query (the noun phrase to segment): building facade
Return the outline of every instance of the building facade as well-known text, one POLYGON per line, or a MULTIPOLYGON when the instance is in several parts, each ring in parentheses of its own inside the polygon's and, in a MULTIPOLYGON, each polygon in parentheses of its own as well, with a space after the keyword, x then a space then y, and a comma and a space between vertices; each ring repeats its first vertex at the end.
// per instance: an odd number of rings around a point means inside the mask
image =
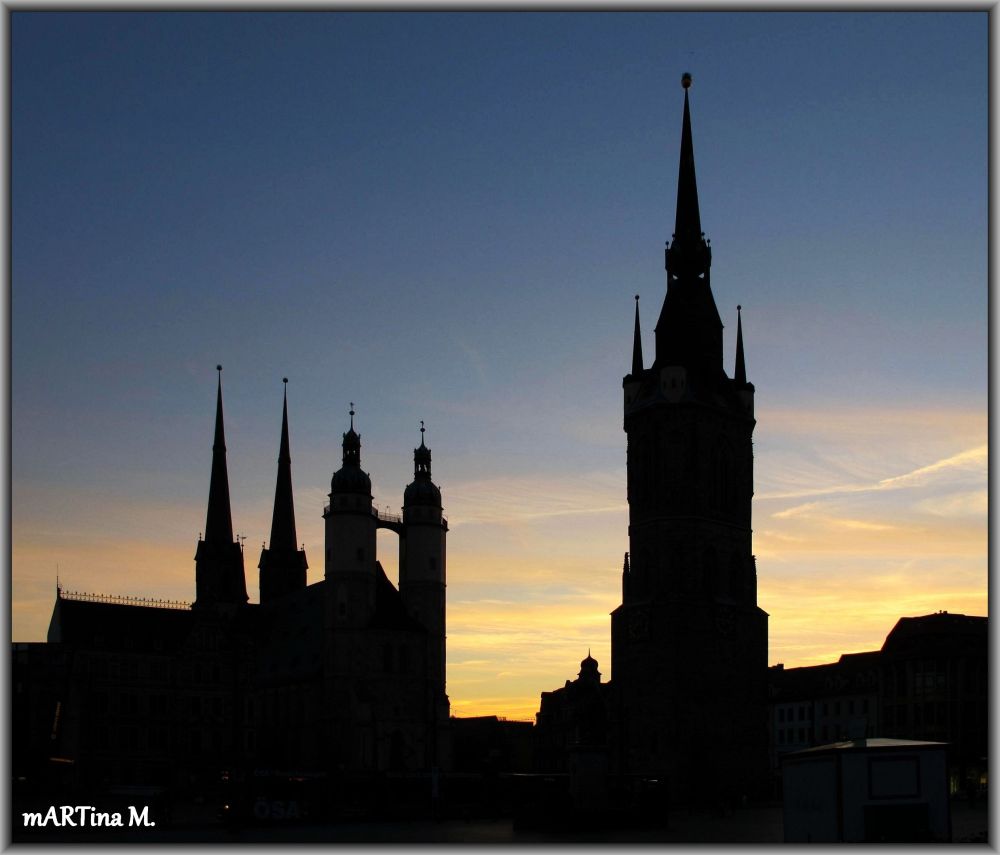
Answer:
POLYGON ((776 777, 783 754, 842 741, 871 737, 947 743, 949 785, 952 793, 975 793, 986 786, 988 746, 988 618, 940 612, 929 615, 900 618, 878 651, 842 655, 836 663, 796 668, 779 665, 769 668, 769 714, 771 737, 771 765, 776 777))
POLYGON ((248 602, 243 547, 233 535, 227 468, 220 369, 206 528, 195 553, 195 599, 192 605, 75 594, 58 590, 46 644, 14 645, 14 708, 23 741, 14 759, 15 777, 63 788, 155 787, 202 793, 223 779, 271 768, 329 775, 427 772, 449 766, 449 704, 445 687, 445 605, 447 520, 442 515, 441 493, 431 476, 431 453, 422 439, 414 454, 414 479, 405 489, 400 517, 377 511, 372 503, 371 479, 361 468, 361 439, 352 422, 342 440, 342 465, 333 475, 325 519, 324 579, 307 585, 307 558, 296 537, 286 396, 284 400, 271 536, 259 559, 260 603, 248 602), (400 539, 399 587, 388 580, 375 552, 377 528, 391 529, 400 539))

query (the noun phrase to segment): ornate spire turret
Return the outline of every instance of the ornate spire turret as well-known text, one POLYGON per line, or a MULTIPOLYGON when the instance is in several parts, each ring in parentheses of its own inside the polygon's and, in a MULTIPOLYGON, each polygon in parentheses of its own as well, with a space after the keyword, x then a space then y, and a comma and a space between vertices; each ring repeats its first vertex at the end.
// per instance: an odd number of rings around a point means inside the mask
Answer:
POLYGON ((643 362, 639 315, 639 295, 635 294, 635 316, 634 335, 632 365, 631 374, 636 377, 643 371, 643 362))
POLYGON ((305 586, 307 563, 304 549, 297 549, 297 540, 294 511, 288 429, 287 402, 287 378, 283 378, 284 390, 282 424, 270 542, 270 548, 263 548, 259 562, 261 603, 267 602, 277 596, 305 586))
POLYGON ((737 385, 744 386, 747 384, 742 330, 741 319, 741 305, 737 305, 738 315, 737 338, 734 378, 737 385))
POLYGON ((353 419, 355 414, 354 403, 351 402, 349 431, 343 434, 342 449, 342 468, 334 473, 331 484, 332 493, 371 493, 371 481, 368 475, 361 470, 360 458, 361 438, 354 428, 353 419))
POLYGON ((431 479, 431 453, 430 449, 426 447, 424 440, 425 427, 422 419, 420 428, 421 440, 420 446, 414 450, 414 477, 431 479))
POLYGON ((433 482, 431 476, 431 450, 425 445, 424 436, 425 431, 424 420, 420 421, 421 442, 419 447, 414 450, 414 481, 404 489, 404 508, 408 508, 418 505, 428 505, 437 508, 441 507, 441 492, 433 482))

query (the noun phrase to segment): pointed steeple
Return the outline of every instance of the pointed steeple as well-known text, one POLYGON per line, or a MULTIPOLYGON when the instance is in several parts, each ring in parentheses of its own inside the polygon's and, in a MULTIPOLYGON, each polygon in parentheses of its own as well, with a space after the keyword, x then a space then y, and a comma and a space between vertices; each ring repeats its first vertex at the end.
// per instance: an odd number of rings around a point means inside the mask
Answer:
POLYGON ((701 229, 696 178, 688 92, 691 82, 690 74, 685 73, 682 78, 682 85, 684 89, 684 105, 678 181, 678 188, 674 235, 675 239, 697 241, 701 236, 701 229))
POLYGON ((741 305, 737 305, 738 315, 736 357, 734 375, 735 382, 740 386, 744 386, 747 384, 743 341, 741 319, 741 305))
POLYGON ((194 605, 200 608, 210 606, 237 606, 245 604, 247 600, 242 547, 234 540, 226 458, 221 381, 222 366, 218 365, 217 405, 211 476, 204 539, 199 540, 196 551, 196 597, 194 605))
POLYGON ((289 447, 287 405, 287 378, 283 378, 284 390, 282 424, 275 496, 270 539, 270 549, 295 551, 297 543, 292 489, 290 452, 289 447))
POLYGON ((631 374, 636 377, 643 372, 643 362, 639 315, 639 294, 635 295, 635 317, 634 336, 632 366, 631 374))
POLYGON ((259 564, 260 574, 259 580, 261 603, 265 603, 288 592, 305 587, 307 563, 304 549, 298 549, 294 513, 288 429, 287 400, 287 378, 283 378, 284 389, 282 424, 275 495, 269 548, 263 548, 259 564))
POLYGON ((698 197, 688 92, 692 80, 690 74, 685 73, 682 78, 682 85, 685 92, 678 176, 675 224, 672 241, 669 245, 666 254, 666 269, 673 277, 690 273, 701 275, 707 272, 711 262, 711 251, 701 229, 700 213, 698 197))
POLYGON ((204 540, 210 546, 234 543, 226 457, 221 380, 222 365, 217 365, 218 374, 217 406, 210 487, 204 540))
POLYGON ((688 395, 700 383, 705 389, 714 386, 725 377, 723 366, 722 325, 710 286, 711 248, 702 232, 695 170, 688 89, 691 82, 690 74, 685 74, 681 80, 685 91, 676 206, 675 231, 665 253, 665 265, 667 273, 667 293, 655 328, 656 350, 654 365, 659 368, 670 366, 685 368, 689 376, 698 375, 699 379, 694 385, 687 383, 688 395))

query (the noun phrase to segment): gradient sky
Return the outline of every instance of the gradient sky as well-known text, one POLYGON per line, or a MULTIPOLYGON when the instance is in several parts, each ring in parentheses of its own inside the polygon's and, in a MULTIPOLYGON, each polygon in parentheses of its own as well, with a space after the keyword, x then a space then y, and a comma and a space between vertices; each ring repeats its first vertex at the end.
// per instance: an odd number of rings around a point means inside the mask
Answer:
MULTIPOLYGON (((448 689, 454 713, 532 718, 540 694, 574 677, 589 647, 610 678, 610 612, 620 601, 620 564, 628 545, 621 379, 630 367, 634 294, 639 292, 646 356, 665 289, 662 249, 672 230, 682 107, 681 71, 692 72, 691 107, 703 227, 713 246, 713 291, 725 324, 726 367, 732 371, 737 302, 742 304, 747 366, 756 394, 754 539, 761 605, 770 615, 770 663, 821 664, 847 652, 878 648, 898 617, 940 610, 987 614, 987 12, 913 13, 54 13, 11 13, 11 327, 13 639, 43 640, 52 608, 57 565, 65 589, 193 600, 195 543, 205 523, 217 363, 222 363, 234 528, 246 537, 247 586, 256 601, 259 548, 269 532, 280 427, 282 376, 287 376, 298 535, 311 562, 309 581, 322 579, 322 510, 352 400, 377 504, 399 510, 423 418, 450 527, 448 546, 448 689)), ((398 572, 394 536, 379 533, 380 556, 391 579, 398 572)))

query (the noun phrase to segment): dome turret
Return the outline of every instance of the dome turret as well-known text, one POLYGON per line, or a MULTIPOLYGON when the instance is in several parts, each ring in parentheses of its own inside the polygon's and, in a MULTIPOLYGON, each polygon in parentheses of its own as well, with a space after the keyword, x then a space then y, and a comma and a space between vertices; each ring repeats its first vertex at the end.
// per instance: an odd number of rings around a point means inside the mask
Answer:
POLYGON ((421 420, 421 445, 414 450, 414 480, 404 490, 404 507, 411 507, 417 505, 431 506, 437 508, 441 508, 441 492, 431 479, 431 452, 424 442, 425 423, 421 420))
POLYGON ((588 683, 600 683, 601 675, 598 669, 598 662, 593 658, 588 649, 588 654, 586 658, 581 661, 581 669, 578 676, 581 682, 588 683))
POLYGON ((343 447, 342 467, 332 475, 331 485, 331 495, 348 493, 371 494, 371 478, 360 468, 360 435, 354 430, 353 419, 355 412, 352 402, 350 413, 351 420, 349 431, 343 434, 342 449, 343 447))

